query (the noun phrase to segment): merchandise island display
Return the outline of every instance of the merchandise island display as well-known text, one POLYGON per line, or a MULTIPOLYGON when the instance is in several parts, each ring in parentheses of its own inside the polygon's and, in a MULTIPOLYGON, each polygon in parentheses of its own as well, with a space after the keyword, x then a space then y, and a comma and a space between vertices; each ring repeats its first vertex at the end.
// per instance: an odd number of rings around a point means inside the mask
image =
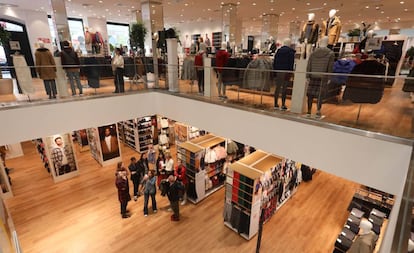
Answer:
POLYGON ((118 127, 120 134, 120 140, 133 149, 140 153, 147 151, 149 147, 154 144, 154 137, 155 129, 156 125, 154 126, 153 120, 155 116, 148 116, 146 117, 138 118, 120 122, 118 122, 118 127))
POLYGON ((210 134, 208 134, 177 145, 177 159, 181 160, 186 167, 186 175, 188 179, 188 199, 195 204, 199 202, 222 187, 226 176, 223 173, 223 167, 227 153, 225 147, 226 139, 210 134))
POLYGON ((296 163, 288 159, 286 159, 259 150, 230 165, 227 174, 226 182, 224 216, 224 224, 249 241, 258 231, 261 213, 263 213, 262 221, 267 222, 273 215, 296 191, 298 186, 301 181, 301 171, 297 169, 296 163))

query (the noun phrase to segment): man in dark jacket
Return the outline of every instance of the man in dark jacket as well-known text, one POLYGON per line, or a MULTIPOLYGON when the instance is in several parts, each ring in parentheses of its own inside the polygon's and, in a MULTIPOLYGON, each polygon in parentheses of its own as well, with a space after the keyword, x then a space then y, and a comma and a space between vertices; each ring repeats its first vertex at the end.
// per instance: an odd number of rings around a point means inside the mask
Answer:
POLYGON ((76 96, 76 91, 74 83, 76 82, 77 86, 79 90, 79 95, 83 95, 82 86, 80 82, 80 61, 78 56, 71 46, 69 42, 65 41, 61 44, 63 45, 63 49, 61 53, 61 62, 63 67, 66 72, 67 76, 69 80, 72 92, 72 96, 76 96))
POLYGON ((168 178, 169 184, 167 195, 170 202, 171 208, 172 209, 174 213, 171 217, 172 222, 173 221, 179 221, 179 196, 179 192, 184 190, 184 188, 182 184, 176 180, 176 177, 172 175, 171 174, 168 178))
POLYGON ((296 51, 290 47, 291 43, 291 39, 285 39, 282 46, 276 53, 273 64, 273 69, 275 70, 282 71, 276 73, 276 87, 274 95, 274 108, 279 110, 278 99, 281 88, 282 90, 282 105, 281 110, 285 111, 287 108, 285 103, 286 101, 286 92, 288 83, 293 73, 284 72, 287 71, 293 71, 294 65, 294 60, 296 51))

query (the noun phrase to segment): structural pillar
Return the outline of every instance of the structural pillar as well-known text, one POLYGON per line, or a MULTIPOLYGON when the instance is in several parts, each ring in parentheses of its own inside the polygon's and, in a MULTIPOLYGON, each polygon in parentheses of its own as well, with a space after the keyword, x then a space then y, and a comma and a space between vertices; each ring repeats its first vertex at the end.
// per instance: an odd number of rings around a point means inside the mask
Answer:
POLYGON ((262 17, 262 32, 261 47, 265 49, 265 45, 264 42, 271 37, 276 41, 277 39, 278 33, 278 29, 279 15, 277 14, 264 14, 262 17))
POLYGON ((232 46, 233 51, 236 44, 241 42, 241 35, 237 36, 239 31, 237 28, 237 22, 238 24, 237 15, 237 5, 233 3, 225 3, 227 4, 222 4, 222 28, 223 34, 222 41, 228 42, 228 46, 232 46))
POLYGON ((147 30, 147 34, 145 38, 145 44, 144 42, 145 50, 145 55, 150 56, 152 55, 153 59, 153 63, 155 79, 155 88, 159 88, 159 80, 158 61, 158 57, 156 45, 157 45, 156 41, 153 39, 153 35, 164 29, 163 14, 163 6, 161 2, 149 0, 141 2, 141 8, 142 20, 147 30))
POLYGON ((66 40, 71 41, 70 33, 69 28, 66 10, 65 4, 65 0, 49 0, 49 4, 51 8, 54 11, 51 11, 51 16, 53 23, 53 28, 55 29, 56 39, 56 43, 59 49, 60 49, 60 43, 66 40))

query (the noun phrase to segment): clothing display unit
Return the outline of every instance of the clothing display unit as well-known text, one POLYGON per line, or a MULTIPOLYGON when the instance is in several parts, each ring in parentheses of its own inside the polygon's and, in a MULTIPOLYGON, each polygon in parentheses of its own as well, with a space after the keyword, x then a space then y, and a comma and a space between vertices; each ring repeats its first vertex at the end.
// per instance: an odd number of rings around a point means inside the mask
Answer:
POLYGON ((48 136, 41 139, 36 140, 37 148, 39 153, 42 152, 41 157, 44 163, 45 167, 48 166, 50 174, 53 178, 54 182, 57 182, 71 178, 79 174, 77 162, 75 153, 73 147, 73 142, 70 134, 66 133, 67 134, 57 134, 52 136, 48 136))
POLYGON ((91 154, 94 159, 100 164, 102 165, 103 161, 102 160, 102 154, 101 147, 99 141, 99 134, 97 128, 87 128, 86 131, 91 154))
POLYGON ((183 142, 196 138, 205 133, 205 131, 204 131, 192 126, 189 126, 185 124, 177 122, 175 122, 174 125, 175 144, 177 144, 177 145, 183 142))
POLYGON ((295 193, 301 178, 297 169, 295 162, 258 150, 230 165, 228 171, 226 181, 224 216, 224 224, 239 234, 244 238, 249 240, 258 232, 261 213, 263 213, 263 221, 267 222, 280 207, 295 193))
POLYGON ((37 150, 39 154, 43 164, 48 173, 50 173, 50 167, 49 162, 44 145, 42 138, 37 138, 39 139, 35 139, 34 142, 36 146, 36 150, 37 150))
POLYGON ((216 50, 220 49, 222 40, 222 32, 214 32, 212 35, 212 46, 216 48, 216 50))
POLYGON ((158 119, 160 126, 158 138, 158 144, 159 144, 158 148, 164 152, 169 151, 170 145, 170 138, 171 134, 170 133, 170 127, 168 118, 158 116, 158 119))
POLYGON ((140 153, 147 151, 149 146, 153 144, 153 128, 152 123, 151 116, 147 116, 149 117, 145 117, 118 122, 118 126, 120 135, 120 140, 133 149, 140 153))
POLYGON ((186 175, 189 183, 187 194, 190 201, 195 204, 199 202, 222 187, 226 176, 223 173, 223 167, 227 154, 224 147, 226 140, 223 138, 215 136, 211 134, 207 134, 186 142, 181 143, 177 145, 177 159, 180 159, 186 165, 186 175))
POLYGON ((383 236, 394 201, 394 199, 389 194, 380 192, 370 189, 367 190, 363 189, 358 189, 348 207, 349 214, 346 221, 335 242, 335 247, 333 252, 354 252, 357 248, 361 249, 360 244, 369 244, 364 246, 365 252, 375 252, 376 242, 381 240, 383 236), (363 239, 369 235, 357 235, 360 231, 360 223, 363 218, 367 219, 372 225, 371 236, 375 237, 373 241, 369 240, 365 240, 363 239))
POLYGON ((86 129, 82 129, 74 132, 76 140, 79 145, 79 151, 81 152, 89 150, 88 140, 87 136, 86 129))

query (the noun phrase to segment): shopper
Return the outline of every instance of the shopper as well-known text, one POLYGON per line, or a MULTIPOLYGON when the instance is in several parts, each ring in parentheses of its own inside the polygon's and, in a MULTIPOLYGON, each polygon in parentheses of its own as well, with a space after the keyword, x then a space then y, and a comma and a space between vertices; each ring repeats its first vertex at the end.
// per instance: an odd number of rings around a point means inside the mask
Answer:
POLYGON ((76 95, 75 81, 79 91, 79 95, 83 95, 82 84, 81 86, 80 77, 80 62, 79 58, 77 54, 70 45, 71 44, 67 41, 62 42, 63 48, 60 55, 61 57, 61 62, 64 69, 65 70, 70 83, 72 93, 72 97, 76 95))
POLYGON ((36 71, 41 79, 43 80, 45 89, 48 96, 49 94, 49 99, 56 98, 57 92, 55 79, 56 77, 56 65, 52 54, 49 49, 45 48, 43 42, 39 42, 39 47, 35 53, 35 59, 36 71))
POLYGON ((161 151, 160 150, 158 157, 156 161, 156 166, 157 184, 159 188, 160 186, 161 180, 165 179, 166 178, 165 173, 165 162, 166 162, 164 153, 161 151))
POLYGON ((204 65, 205 51, 205 47, 204 43, 202 44, 200 44, 200 49, 195 57, 194 63, 196 70, 198 83, 199 93, 200 95, 204 95, 204 65))
POLYGON ((118 162, 117 166, 117 170, 115 174, 116 178, 115 180, 115 184, 118 190, 118 199, 120 203, 121 211, 122 218, 129 218, 130 216, 127 212, 127 205, 128 203, 131 199, 129 192, 129 186, 127 176, 127 171, 124 166, 122 162, 118 162))
POLYGON ((172 157, 170 153, 169 152, 166 156, 166 160, 165 171, 167 177, 174 174, 174 162, 172 157))
POLYGON ((220 50, 219 49, 216 53, 216 70, 218 78, 218 93, 220 98, 222 98, 227 99, 226 92, 226 87, 223 82, 222 78, 222 74, 223 68, 227 64, 229 57, 230 59, 230 55, 226 50, 226 46, 227 46, 226 42, 222 42, 220 50))
MULTIPOLYGON (((154 166, 156 161, 156 152, 152 144, 148 146, 150 147, 149 148, 147 152, 147 156, 149 164, 151 164, 151 166, 154 166)), ((154 167, 151 167, 151 169, 154 169, 154 167)))
POLYGON ((274 95, 274 109, 279 110, 278 98, 281 90, 282 98, 282 104, 280 108, 282 111, 286 111, 288 109, 286 106, 287 87, 289 83, 292 76, 292 73, 286 71, 293 71, 294 67, 295 55, 296 51, 291 48, 291 39, 287 38, 283 42, 283 46, 278 49, 274 58, 273 65, 273 69, 279 72, 275 72, 276 78, 276 87, 274 95))
POLYGON ((187 201, 187 183, 186 168, 184 164, 183 164, 181 160, 178 160, 178 164, 176 170, 175 168, 175 173, 174 173, 177 179, 177 181, 181 183, 184 187, 182 194, 180 194, 181 201, 181 205, 185 205, 187 201))
POLYGON ((142 176, 148 174, 149 169, 149 165, 147 155, 147 153, 142 153, 139 161, 138 162, 138 169, 142 176))
POLYGON ((182 184, 176 180, 176 177, 172 175, 171 174, 168 178, 169 184, 167 195, 170 202, 171 209, 172 209, 174 213, 175 214, 171 215, 171 220, 174 221, 179 221, 180 217, 179 210, 179 192, 183 190, 184 190, 184 188, 182 184))
POLYGON ((123 80, 124 72, 124 61, 123 57, 121 53, 121 49, 120 48, 116 48, 115 50, 115 54, 112 60, 112 70, 115 76, 114 81, 115 89, 114 93, 123 93, 124 91, 124 78, 123 80))
POLYGON ((144 189, 144 216, 148 216, 148 206, 149 198, 151 195, 151 200, 153 212, 156 213, 157 211, 157 207, 155 195, 156 195, 156 178, 153 170, 149 170, 151 171, 148 171, 148 175, 145 175, 143 180, 142 185, 144 189))
POLYGON ((142 176, 139 172, 138 164, 136 159, 135 157, 131 157, 130 162, 131 160, 130 166, 129 164, 128 168, 130 172, 130 178, 133 184, 133 187, 134 201, 137 201, 139 194, 138 190, 139 186, 142 176))

